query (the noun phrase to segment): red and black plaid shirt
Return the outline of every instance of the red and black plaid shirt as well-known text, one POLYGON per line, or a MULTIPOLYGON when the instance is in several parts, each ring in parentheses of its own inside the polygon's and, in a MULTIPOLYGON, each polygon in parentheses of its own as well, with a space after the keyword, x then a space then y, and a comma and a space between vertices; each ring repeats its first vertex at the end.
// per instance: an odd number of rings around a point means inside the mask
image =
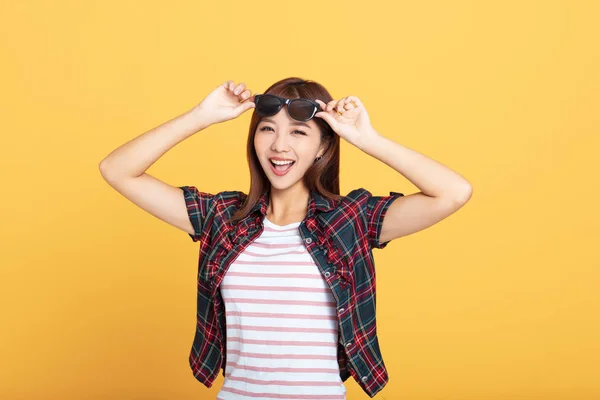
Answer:
MULTIPOLYGON (((319 268, 336 301, 339 331, 338 348, 338 360, 341 381, 346 381, 350 374, 371 398, 388 383, 388 374, 382 358, 376 333, 375 297, 376 283, 372 248, 384 248, 389 242, 379 242, 383 219, 388 208, 402 193, 390 192, 390 196, 372 196, 369 191, 361 188, 352 191, 340 201, 329 200, 315 192, 311 192, 306 216, 299 226, 299 232, 309 253, 319 268)), ((218 288, 228 268, 243 250, 263 232, 263 221, 268 205, 268 196, 265 192, 249 214, 235 225, 226 222, 242 205, 247 195, 238 191, 228 191, 212 194, 198 191, 195 186, 179 186, 183 191, 189 217, 195 231, 190 237, 201 242, 198 266, 197 325, 189 360, 195 378, 207 387, 211 387, 221 368, 225 377, 226 356, 225 343, 226 324, 224 303, 218 288)))

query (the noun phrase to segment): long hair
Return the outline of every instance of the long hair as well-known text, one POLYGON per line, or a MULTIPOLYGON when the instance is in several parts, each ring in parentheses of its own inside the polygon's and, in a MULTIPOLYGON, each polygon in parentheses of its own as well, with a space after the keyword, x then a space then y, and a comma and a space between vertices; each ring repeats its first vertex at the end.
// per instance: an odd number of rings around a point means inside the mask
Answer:
MULTIPOLYGON (((340 200, 339 177, 339 170, 340 148, 339 137, 332 129, 326 121, 318 117, 313 118, 319 129, 322 141, 326 147, 321 159, 313 164, 306 172, 303 178, 303 182, 310 191, 314 191, 328 199, 340 200)), ((257 127, 262 118, 254 109, 251 119, 247 143, 247 157, 250 173, 250 187, 248 195, 241 208, 234 213, 230 220, 231 222, 240 220, 247 216, 260 197, 262 193, 270 190, 271 185, 257 157, 254 145, 254 139, 257 127)), ((314 81, 306 80, 296 77, 291 77, 276 82, 267 89, 263 94, 272 94, 287 98, 304 98, 314 100, 319 99, 326 104, 333 99, 329 92, 320 84, 314 81)))

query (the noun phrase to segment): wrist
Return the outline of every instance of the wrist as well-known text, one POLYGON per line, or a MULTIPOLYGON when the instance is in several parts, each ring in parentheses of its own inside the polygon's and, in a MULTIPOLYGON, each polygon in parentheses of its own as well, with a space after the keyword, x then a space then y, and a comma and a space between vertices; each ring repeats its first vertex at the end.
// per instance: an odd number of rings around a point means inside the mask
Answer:
POLYGON ((374 128, 370 128, 363 134, 359 136, 359 139, 355 145, 357 147, 364 152, 371 155, 372 148, 378 146, 384 137, 379 134, 374 128))
POLYGON ((198 131, 205 129, 212 124, 207 113, 197 105, 186 113, 192 122, 198 129, 198 131))

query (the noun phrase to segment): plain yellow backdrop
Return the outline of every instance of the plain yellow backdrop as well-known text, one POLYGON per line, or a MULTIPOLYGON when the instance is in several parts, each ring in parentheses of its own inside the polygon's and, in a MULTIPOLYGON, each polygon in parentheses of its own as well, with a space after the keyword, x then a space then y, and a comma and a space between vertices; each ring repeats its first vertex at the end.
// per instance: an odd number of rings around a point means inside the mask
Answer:
MULTIPOLYGON (((599 215, 600 52, 599 3, 594 1, 457 1, 403 2, 323 1, 287 2, 130 1, 58 1, 4 2, 0 19, 2 146, 1 268, 0 399, 214 399, 224 379, 221 374, 210 390, 195 380, 187 362, 195 327, 198 246, 185 233, 142 211, 102 180, 97 164, 114 148, 193 107, 218 85, 231 79, 259 93, 281 78, 296 76, 321 82, 337 98, 356 94, 363 102, 377 131, 460 172, 473 186, 473 197, 463 209, 429 229, 391 242, 386 249, 376 250, 378 335, 391 381, 375 398, 387 400, 515 400, 519 399, 584 400, 600 398, 600 298, 599 215)), ((249 189, 245 148, 250 111, 235 120, 208 128, 173 148, 147 171, 170 185, 194 185, 206 192, 249 189)), ((419 191, 408 179, 344 141, 341 152, 341 192, 363 187, 378 195, 419 191)), ((369 398, 351 378, 346 383, 349 400, 369 398)))

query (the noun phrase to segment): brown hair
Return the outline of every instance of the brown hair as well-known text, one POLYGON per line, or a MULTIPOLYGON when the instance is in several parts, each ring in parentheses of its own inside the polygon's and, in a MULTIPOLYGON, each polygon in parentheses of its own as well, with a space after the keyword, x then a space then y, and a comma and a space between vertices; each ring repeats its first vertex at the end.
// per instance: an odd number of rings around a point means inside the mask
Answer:
MULTIPOLYGON (((310 191, 314 191, 327 198, 337 200, 341 199, 339 185, 339 168, 340 150, 339 137, 332 129, 326 121, 318 117, 314 117, 313 121, 317 124, 321 134, 321 140, 326 144, 326 149, 321 158, 308 169, 303 177, 304 183, 310 191)), ((229 222, 243 219, 257 202, 263 192, 270 190, 270 182, 260 164, 254 148, 254 139, 257 127, 262 118, 254 109, 251 119, 247 143, 247 158, 249 166, 251 182, 248 196, 241 208, 234 213, 229 222)), ((272 94, 287 98, 304 98, 314 100, 319 99, 326 104, 333 99, 329 92, 320 84, 314 81, 306 80, 296 77, 290 77, 276 82, 267 89, 263 94, 272 94)))

